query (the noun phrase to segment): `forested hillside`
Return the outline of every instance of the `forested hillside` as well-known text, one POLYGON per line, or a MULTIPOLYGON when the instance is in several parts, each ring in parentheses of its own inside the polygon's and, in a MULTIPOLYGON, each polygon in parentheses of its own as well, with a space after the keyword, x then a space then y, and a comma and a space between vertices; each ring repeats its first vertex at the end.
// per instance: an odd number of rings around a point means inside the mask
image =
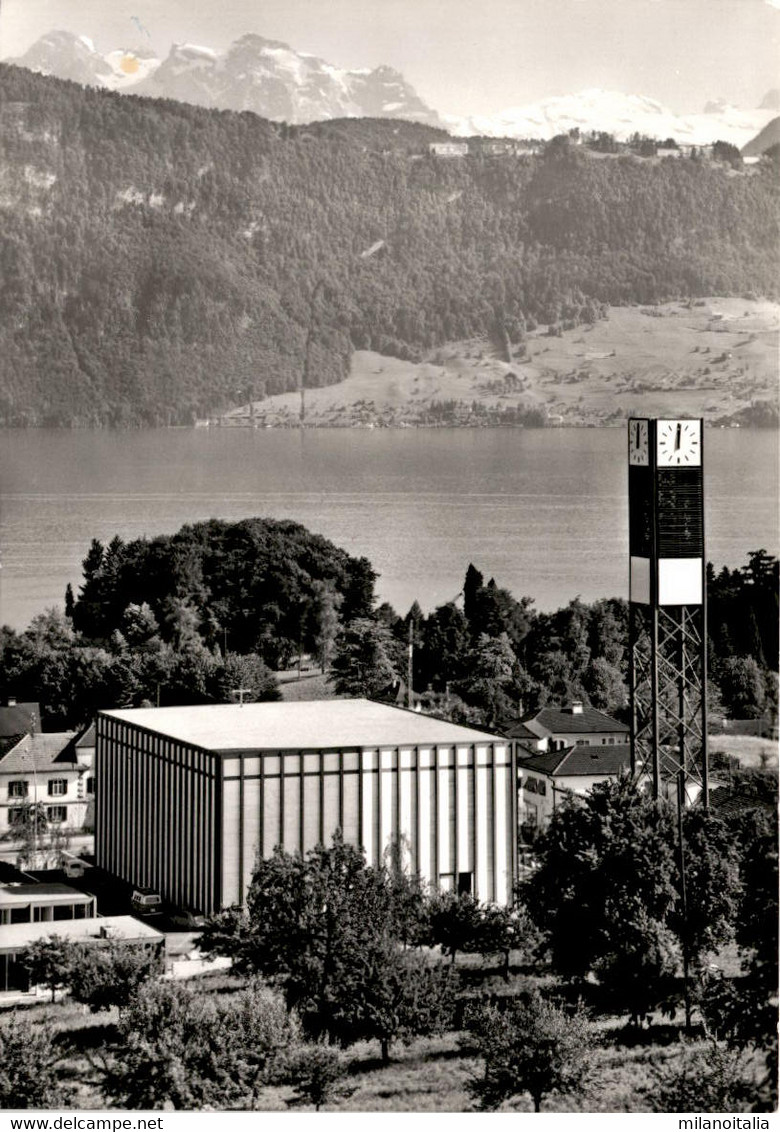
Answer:
POLYGON ((704 162, 671 160, 655 163, 630 157, 603 160, 551 142, 544 156, 435 160, 426 154, 425 127, 361 121, 316 128, 275 125, 250 114, 220 112, 92 90, 0 65, 0 123, 4 152, 0 170, 0 422, 13 425, 179 424, 242 400, 296 387, 305 369, 308 385, 330 384, 345 376, 353 347, 410 357, 449 340, 486 334, 519 342, 526 324, 593 321, 604 304, 650 303, 688 295, 773 293, 778 276, 778 182, 767 170, 746 177, 704 162))

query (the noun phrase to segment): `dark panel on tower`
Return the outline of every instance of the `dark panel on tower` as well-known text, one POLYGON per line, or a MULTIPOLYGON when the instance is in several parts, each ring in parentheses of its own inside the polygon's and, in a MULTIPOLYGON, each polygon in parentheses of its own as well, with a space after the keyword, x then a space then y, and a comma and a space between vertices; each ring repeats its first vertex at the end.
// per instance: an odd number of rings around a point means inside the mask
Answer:
POLYGON ((658 549, 659 557, 672 558, 704 557, 703 482, 702 467, 689 468, 659 469, 657 473, 658 549))

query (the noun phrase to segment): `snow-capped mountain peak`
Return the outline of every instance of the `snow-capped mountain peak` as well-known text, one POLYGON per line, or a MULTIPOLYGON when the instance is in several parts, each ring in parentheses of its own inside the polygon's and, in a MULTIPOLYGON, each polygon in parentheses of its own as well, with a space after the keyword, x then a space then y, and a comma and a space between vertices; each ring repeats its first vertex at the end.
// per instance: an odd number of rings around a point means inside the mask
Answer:
POLYGON ((209 107, 255 112, 264 117, 293 124, 343 117, 389 117, 448 127, 453 134, 545 139, 576 129, 603 131, 623 141, 634 133, 701 146, 721 139, 741 147, 756 135, 777 112, 780 94, 770 91, 758 110, 740 110, 719 99, 708 103, 703 113, 679 116, 651 97, 592 88, 509 108, 491 115, 441 117, 423 102, 401 73, 389 66, 366 69, 341 69, 314 55, 298 52, 287 44, 251 32, 240 37, 223 53, 192 43, 173 44, 165 60, 158 59, 146 44, 100 53, 88 37, 55 30, 37 41, 23 57, 9 62, 81 83, 152 97, 169 98, 209 107))
POLYGON ((479 134, 486 136, 547 139, 574 129, 584 132, 602 131, 624 141, 635 132, 661 140, 673 138, 679 143, 702 145, 721 140, 740 145, 754 135, 772 115, 772 110, 743 111, 725 104, 707 104, 712 108, 703 114, 677 115, 653 98, 593 88, 576 93, 548 98, 532 104, 510 108, 495 115, 444 119, 452 132, 464 136, 479 134))
POLYGON ((221 109, 250 110, 270 119, 298 123, 338 117, 380 116, 416 120, 440 126, 438 115, 424 104, 399 72, 385 65, 372 70, 343 70, 313 55, 296 52, 290 45, 252 33, 241 36, 223 53, 192 43, 175 43, 162 62, 147 49, 116 49, 102 56, 88 37, 57 31, 39 40, 23 57, 10 61, 37 71, 91 85, 155 97, 165 97, 221 109))

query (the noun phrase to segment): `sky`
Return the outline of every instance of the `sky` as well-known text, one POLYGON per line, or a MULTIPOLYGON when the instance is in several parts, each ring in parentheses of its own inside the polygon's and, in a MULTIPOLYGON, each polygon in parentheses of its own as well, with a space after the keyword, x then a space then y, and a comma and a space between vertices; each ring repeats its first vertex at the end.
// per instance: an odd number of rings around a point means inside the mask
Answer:
POLYGON ((429 106, 449 115, 489 114, 549 97, 596 87, 652 97, 679 114, 702 111, 707 101, 721 98, 743 108, 755 108, 769 89, 780 86, 780 0, 217 0, 4 0, 0 0, 0 59, 18 56, 46 31, 63 29, 90 36, 99 50, 131 49, 143 42, 164 56, 173 42, 200 43, 221 50, 240 35, 251 32, 282 41, 346 69, 387 64, 401 71, 429 106))

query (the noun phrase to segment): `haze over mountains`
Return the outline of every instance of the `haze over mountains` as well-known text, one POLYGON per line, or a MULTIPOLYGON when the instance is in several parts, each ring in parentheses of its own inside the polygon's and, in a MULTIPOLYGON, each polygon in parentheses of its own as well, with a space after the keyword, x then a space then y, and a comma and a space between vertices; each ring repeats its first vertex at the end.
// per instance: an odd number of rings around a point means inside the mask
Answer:
POLYGON ((514 107, 490 116, 454 117, 428 106, 400 73, 389 67, 345 71, 313 55, 300 53, 283 43, 252 34, 240 37, 223 53, 190 44, 174 44, 163 61, 145 46, 101 52, 88 37, 55 30, 39 39, 22 57, 8 61, 38 72, 88 85, 157 98, 169 98, 215 109, 249 110, 271 120, 299 124, 342 117, 379 117, 404 119, 447 128, 452 134, 547 139, 574 128, 609 132, 622 141, 634 132, 700 145, 720 140, 744 147, 776 114, 780 97, 777 91, 768 92, 758 109, 740 109, 716 100, 708 103, 701 113, 678 115, 655 100, 633 94, 594 89, 544 99, 530 105, 514 107))

